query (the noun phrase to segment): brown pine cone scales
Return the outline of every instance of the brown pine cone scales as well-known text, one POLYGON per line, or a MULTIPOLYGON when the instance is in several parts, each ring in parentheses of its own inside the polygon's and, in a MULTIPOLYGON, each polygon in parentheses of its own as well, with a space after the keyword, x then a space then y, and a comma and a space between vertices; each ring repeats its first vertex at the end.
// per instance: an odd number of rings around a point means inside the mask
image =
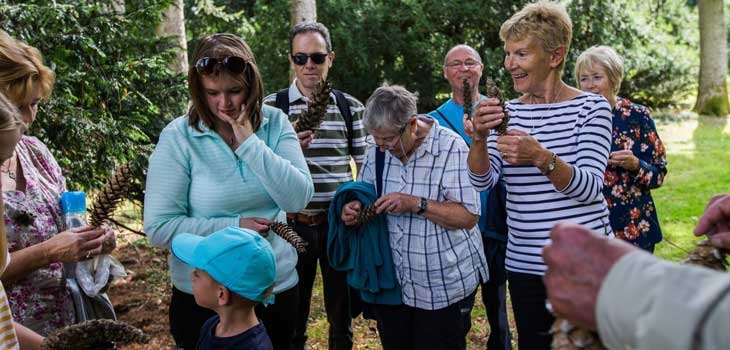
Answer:
POLYGON ((702 266, 715 270, 726 271, 727 269, 727 263, 726 259, 727 255, 727 251, 714 247, 707 239, 698 242, 693 250, 689 254, 686 259, 681 262, 684 264, 690 264, 702 266))
POLYGON ((47 336, 41 346, 41 350, 90 350, 115 349, 115 343, 149 343, 150 337, 139 329, 123 322, 107 319, 98 319, 83 322, 69 326, 57 329, 47 336))
POLYGON ((473 103, 472 99, 473 93, 471 85, 469 83, 466 77, 463 81, 463 92, 464 110, 464 114, 467 120, 471 120, 473 111, 472 110, 472 103, 473 103))
POLYGON ((114 212, 117 208, 120 202, 128 196, 130 188, 134 180, 133 173, 128 164, 124 164, 116 169, 113 175, 106 180, 104 185, 101 190, 97 193, 91 207, 89 222, 91 226, 98 227, 105 223, 109 222, 114 212))
POLYGON ((360 210, 356 219, 357 223, 357 225, 361 225, 364 224, 368 222, 377 216, 376 210, 375 206, 370 205, 372 206, 366 206, 361 210, 360 210))
POLYGON ((504 135, 507 131, 509 120, 509 116, 505 108, 505 102, 501 90, 497 86, 495 82, 492 78, 488 77, 486 80, 486 93, 488 97, 492 98, 496 98, 500 100, 502 105, 503 110, 505 115, 503 119, 501 124, 495 129, 499 135, 504 135))
POLYGON ((295 131, 300 132, 308 130, 314 130, 318 129, 326 114, 330 96, 332 89, 332 85, 329 79, 318 81, 312 93, 307 110, 301 113, 295 124, 295 131))
POLYGON ((306 247, 308 243, 288 225, 284 223, 280 222, 272 222, 271 229, 278 235, 293 246, 297 251, 298 253, 302 253, 306 252, 306 247))

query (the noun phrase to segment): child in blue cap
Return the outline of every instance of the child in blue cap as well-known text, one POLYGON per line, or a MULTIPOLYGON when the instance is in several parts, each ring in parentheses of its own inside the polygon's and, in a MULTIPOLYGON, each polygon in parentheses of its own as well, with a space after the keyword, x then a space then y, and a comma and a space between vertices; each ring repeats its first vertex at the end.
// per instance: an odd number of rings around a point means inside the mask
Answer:
POLYGON ((199 340, 196 348, 202 350, 224 349, 271 350, 273 347, 264 327, 255 314, 254 309, 258 303, 270 304, 273 300, 272 289, 276 274, 275 260, 272 248, 265 238, 251 230, 230 226, 205 237, 186 233, 177 235, 172 242, 172 251, 179 259, 195 268, 191 275, 193 292, 197 304, 214 311, 218 314, 210 318, 202 327, 199 340))

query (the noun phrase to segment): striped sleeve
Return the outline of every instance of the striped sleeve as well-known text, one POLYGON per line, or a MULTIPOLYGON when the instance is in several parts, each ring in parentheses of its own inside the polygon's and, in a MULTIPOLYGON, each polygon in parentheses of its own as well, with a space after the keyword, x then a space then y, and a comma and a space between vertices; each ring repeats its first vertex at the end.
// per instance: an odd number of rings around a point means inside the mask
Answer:
POLYGON ((0 349, 19 349, 19 347, 15 331, 12 315, 6 294, 1 282, 0 284, 0 349))

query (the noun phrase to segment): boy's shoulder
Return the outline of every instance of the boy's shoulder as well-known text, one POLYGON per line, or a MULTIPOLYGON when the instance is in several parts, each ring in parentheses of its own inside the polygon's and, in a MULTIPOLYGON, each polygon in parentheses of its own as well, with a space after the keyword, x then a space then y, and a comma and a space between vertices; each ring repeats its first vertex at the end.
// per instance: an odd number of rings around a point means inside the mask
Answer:
POLYGON ((217 337, 215 334, 216 327, 220 321, 219 315, 215 315, 206 321, 202 328, 198 344, 197 349, 202 350, 214 349, 249 350, 273 350, 273 346, 266 332, 264 325, 260 321, 257 325, 250 328, 239 334, 229 337, 217 337))

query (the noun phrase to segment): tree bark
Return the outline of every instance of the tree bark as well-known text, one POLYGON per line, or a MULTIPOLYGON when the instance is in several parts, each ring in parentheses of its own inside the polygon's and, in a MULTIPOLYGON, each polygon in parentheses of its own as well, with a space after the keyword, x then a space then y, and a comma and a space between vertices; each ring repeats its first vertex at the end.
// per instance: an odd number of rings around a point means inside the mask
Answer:
POLYGON ((293 28, 296 24, 310 22, 317 22, 316 4, 316 0, 292 0, 291 15, 291 25, 293 28))
POLYGON ((723 0, 698 0, 700 31, 700 70, 698 96, 694 109, 698 114, 705 115, 723 116, 730 113, 730 105, 728 98, 726 81, 728 72, 727 65, 727 38, 724 14, 724 7, 723 0))
POLYGON ((178 48, 175 58, 171 65, 175 72, 183 74, 187 73, 188 69, 187 44, 185 27, 184 8, 184 0, 174 0, 172 5, 164 11, 164 17, 162 23, 157 27, 157 36, 166 36, 171 37, 174 43, 178 48))

